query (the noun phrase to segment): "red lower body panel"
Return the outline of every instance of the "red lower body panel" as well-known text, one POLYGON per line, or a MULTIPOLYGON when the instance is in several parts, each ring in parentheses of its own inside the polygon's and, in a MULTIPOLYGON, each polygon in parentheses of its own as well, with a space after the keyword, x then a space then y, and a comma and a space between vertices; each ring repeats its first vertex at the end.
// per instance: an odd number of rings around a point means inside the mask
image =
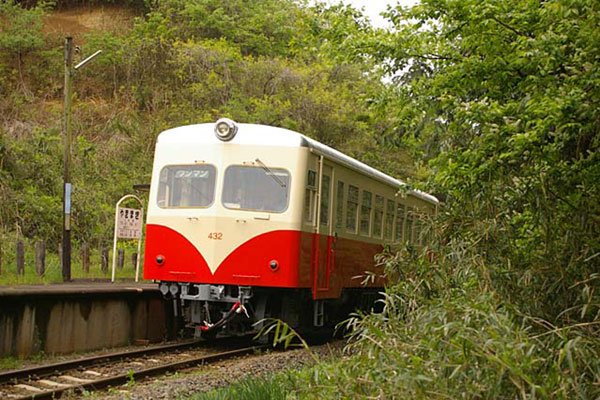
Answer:
MULTIPOLYGON (((146 238, 144 272, 144 279, 167 281, 271 287, 298 288, 313 288, 314 298, 338 298, 343 288, 361 287, 361 276, 365 276, 367 270, 381 275, 382 270, 374 266, 374 255, 382 251, 382 245, 347 239, 329 237, 306 232, 287 230, 268 232, 252 238, 233 250, 220 264, 213 274, 204 258, 192 243, 173 229, 164 226, 149 224, 146 228, 146 238), (277 260, 279 266, 274 271, 270 266, 271 260, 277 260), (165 259, 160 265, 157 261, 158 255, 165 259)), ((383 279, 378 279, 367 286, 372 287, 383 287, 383 279)))
POLYGON ((144 278, 156 280, 220 284, 286 287, 298 287, 300 239, 300 231, 273 231, 254 237, 232 251, 220 264, 213 274, 204 258, 192 243, 173 229, 164 226, 148 224, 146 230, 145 260, 144 267, 144 278), (270 264, 271 260, 277 260, 279 266, 276 270, 271 269, 270 264), (159 255, 165 259, 161 265, 156 261, 159 255))

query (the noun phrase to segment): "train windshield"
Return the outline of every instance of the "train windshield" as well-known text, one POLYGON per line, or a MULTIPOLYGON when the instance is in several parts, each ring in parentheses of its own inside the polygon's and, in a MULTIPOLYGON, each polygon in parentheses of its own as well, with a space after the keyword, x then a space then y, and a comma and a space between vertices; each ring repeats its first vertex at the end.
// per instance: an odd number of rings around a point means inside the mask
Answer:
POLYGON ((265 166, 260 167, 240 166, 229 166, 225 173, 222 201, 225 208, 234 209, 275 212, 282 212, 286 210, 288 206, 290 181, 290 176, 289 172, 283 169, 269 168, 265 166))
POLYGON ((213 203, 215 194, 216 167, 209 165, 175 165, 165 167, 161 170, 157 201, 159 207, 164 208, 185 208, 208 207, 213 203))

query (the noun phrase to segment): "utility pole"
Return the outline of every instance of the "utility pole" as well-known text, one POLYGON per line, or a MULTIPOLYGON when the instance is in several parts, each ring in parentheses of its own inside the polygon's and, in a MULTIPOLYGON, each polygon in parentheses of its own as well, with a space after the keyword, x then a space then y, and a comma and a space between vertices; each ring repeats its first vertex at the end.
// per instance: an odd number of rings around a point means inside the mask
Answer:
POLYGON ((65 74, 64 91, 63 125, 64 141, 64 175, 63 198, 63 222, 62 245, 63 250, 62 257, 62 277, 65 282, 71 280, 71 202, 72 194, 71 173, 70 169, 71 159, 72 128, 71 127, 72 83, 74 72, 102 53, 101 49, 73 67, 73 42, 72 37, 65 37, 65 43, 64 62, 65 66, 64 73, 65 74))
POLYGON ((65 67, 64 72, 65 76, 64 91, 63 125, 64 139, 64 175, 63 198, 63 221, 62 244, 63 249, 62 256, 62 277, 65 282, 71 280, 71 191, 71 175, 70 171, 72 134, 71 125, 72 82, 73 74, 72 61, 73 55, 72 37, 66 37, 65 42, 64 63, 65 67))

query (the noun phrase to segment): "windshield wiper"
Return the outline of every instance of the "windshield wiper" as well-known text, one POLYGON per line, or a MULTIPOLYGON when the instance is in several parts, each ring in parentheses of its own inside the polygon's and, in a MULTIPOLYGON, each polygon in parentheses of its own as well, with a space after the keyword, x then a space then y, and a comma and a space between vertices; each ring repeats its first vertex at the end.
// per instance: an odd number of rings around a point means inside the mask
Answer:
POLYGON ((286 184, 278 178, 272 170, 264 164, 261 160, 257 158, 255 161, 267 172, 268 172, 268 176, 270 176, 282 187, 286 187, 286 184))

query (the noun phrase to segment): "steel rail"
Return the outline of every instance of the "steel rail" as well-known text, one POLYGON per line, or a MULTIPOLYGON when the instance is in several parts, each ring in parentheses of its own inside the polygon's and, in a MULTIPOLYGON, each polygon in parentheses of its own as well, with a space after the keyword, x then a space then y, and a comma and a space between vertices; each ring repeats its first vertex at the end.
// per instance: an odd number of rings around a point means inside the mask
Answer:
MULTIPOLYGON (((16 380, 24 379, 30 377, 43 377, 63 371, 96 364, 132 357, 155 354, 166 351, 171 351, 181 349, 185 349, 206 343, 198 340, 182 343, 178 343, 147 348, 137 350, 117 352, 96 356, 73 360, 51 364, 4 372, 0 374, 0 384, 10 383, 16 380)), ((215 344, 214 340, 211 344, 215 344)))
POLYGON ((183 361, 175 362, 124 374, 117 375, 92 381, 88 383, 79 384, 38 393, 34 393, 21 397, 15 398, 15 400, 42 399, 56 399, 61 397, 64 392, 82 393, 85 391, 93 391, 103 389, 110 386, 121 385, 131 381, 161 374, 165 372, 188 368, 203 364, 206 364, 238 356, 249 354, 267 347, 267 345, 259 345, 210 355, 206 355, 183 361))

